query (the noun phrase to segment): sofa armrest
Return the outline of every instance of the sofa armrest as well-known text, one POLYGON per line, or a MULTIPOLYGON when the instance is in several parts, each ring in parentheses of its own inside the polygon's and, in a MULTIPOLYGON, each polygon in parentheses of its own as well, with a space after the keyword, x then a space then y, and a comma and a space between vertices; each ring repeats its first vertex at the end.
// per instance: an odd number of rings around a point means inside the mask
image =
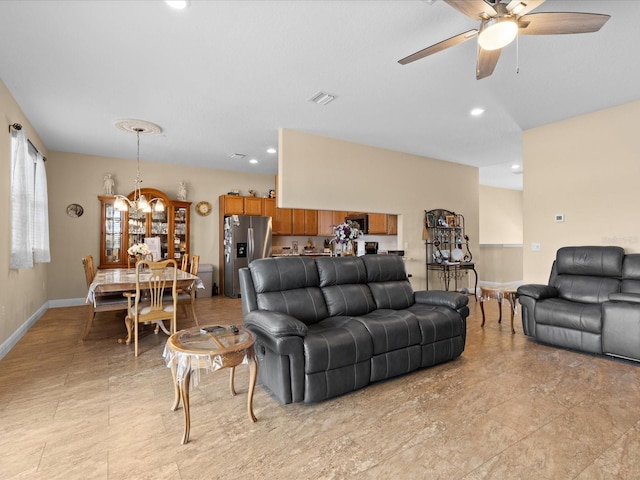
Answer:
POLYGON ((468 296, 459 293, 443 291, 417 291, 414 295, 416 303, 439 306, 443 306, 458 310, 468 304, 468 296))
POLYGON ((257 327, 266 333, 274 337, 298 336, 303 337, 307 334, 308 328, 303 322, 287 314, 262 310, 255 310, 244 315, 244 324, 257 327))
POLYGON ((517 292, 517 297, 524 296, 530 297, 536 300, 558 297, 559 293, 558 289, 552 286, 539 284, 529 284, 518 287, 517 292))
POLYGON ((621 293, 612 293, 608 296, 610 301, 621 302, 627 302, 629 303, 640 304, 640 294, 630 293, 625 293, 619 292, 621 293))

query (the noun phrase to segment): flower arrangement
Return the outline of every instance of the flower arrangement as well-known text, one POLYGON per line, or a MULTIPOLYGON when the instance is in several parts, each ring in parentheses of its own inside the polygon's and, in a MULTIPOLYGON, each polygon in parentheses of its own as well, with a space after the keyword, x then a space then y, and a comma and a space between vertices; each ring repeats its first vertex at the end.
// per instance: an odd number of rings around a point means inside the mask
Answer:
POLYGON ((334 228, 335 243, 346 244, 353 240, 357 239, 361 233, 360 227, 358 223, 349 220, 337 225, 334 228))
POLYGON ((142 256, 144 256, 150 254, 150 251, 146 243, 138 243, 138 244, 131 245, 127 251, 129 255, 142 256))

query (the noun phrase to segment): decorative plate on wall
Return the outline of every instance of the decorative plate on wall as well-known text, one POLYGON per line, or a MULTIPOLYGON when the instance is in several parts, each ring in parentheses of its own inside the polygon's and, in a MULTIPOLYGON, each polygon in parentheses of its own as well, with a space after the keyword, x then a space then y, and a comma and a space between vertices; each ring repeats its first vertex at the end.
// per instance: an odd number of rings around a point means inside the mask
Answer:
POLYGON ((211 213, 212 207, 210 203, 205 201, 200 201, 196 206, 196 211, 199 215, 203 216, 207 216, 211 213))
POLYGON ((73 218, 77 218, 83 215, 84 211, 83 207, 81 205, 74 203, 70 204, 66 207, 66 212, 68 216, 73 218))

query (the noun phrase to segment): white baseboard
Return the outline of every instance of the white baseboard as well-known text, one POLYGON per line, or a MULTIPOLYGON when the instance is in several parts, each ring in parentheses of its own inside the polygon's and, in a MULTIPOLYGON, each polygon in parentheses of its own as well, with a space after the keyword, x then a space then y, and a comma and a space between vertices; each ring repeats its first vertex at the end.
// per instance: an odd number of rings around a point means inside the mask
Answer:
POLYGON ((80 306, 86 304, 86 298, 72 298, 68 299, 49 300, 49 308, 58 308, 74 306, 80 306))
POLYGON ((45 302, 36 312, 15 331, 0 345, 0 359, 4 358, 9 351, 13 348, 29 329, 33 325, 37 322, 40 317, 49 309, 49 302, 45 302))

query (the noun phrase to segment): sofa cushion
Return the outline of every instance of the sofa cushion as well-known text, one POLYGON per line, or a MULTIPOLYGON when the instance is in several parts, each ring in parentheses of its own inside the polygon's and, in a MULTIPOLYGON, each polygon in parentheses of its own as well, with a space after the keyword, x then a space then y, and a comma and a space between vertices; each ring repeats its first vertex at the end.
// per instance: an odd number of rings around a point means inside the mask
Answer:
POLYGON ((367 278, 370 290, 376 303, 377 308, 398 310, 406 308, 414 304, 415 301, 412 287, 407 278, 404 262, 401 257, 394 255, 366 255, 362 257, 367 270, 367 278))
POLYGON ((583 247, 563 247, 558 250, 556 256, 556 267, 558 275, 568 274, 572 275, 591 276, 609 277, 620 278, 622 275, 622 267, 624 255, 624 249, 612 246, 608 247, 593 247, 585 246, 583 247))
POLYGON ((323 257, 316 260, 319 274, 320 282, 328 311, 330 316, 345 315, 357 316, 368 313, 376 308, 376 304, 366 283, 367 279, 366 269, 362 260, 358 257, 349 256, 347 257, 323 257))
POLYGON ((621 287, 621 281, 616 278, 611 278, 591 276, 569 275, 559 275, 555 282, 555 286, 558 290, 558 296, 563 299, 577 302, 598 304, 608 300, 610 294, 619 292, 621 287))
POLYGON ((330 316, 345 315, 356 316, 366 314, 377 308, 369 287, 365 284, 347 284, 345 285, 338 285, 323 287, 322 292, 330 316))
POLYGON ((621 291, 627 293, 640 293, 640 254, 627 254, 624 259, 623 264, 621 291))
POLYGON ((359 363, 371 359, 373 348, 371 337, 366 328, 359 322, 355 321, 350 317, 338 316, 328 318, 309 327, 308 332, 304 339, 305 373, 321 372, 359 363))
POLYGON ((296 289, 310 287, 320 287, 320 282, 317 268, 313 258, 303 257, 282 257, 278 258, 270 258, 258 259, 251 262, 249 267, 253 281, 255 292, 258 294, 262 293, 296 289))
POLYGON ((425 345, 465 334, 464 330, 465 326, 458 312, 449 308, 443 306, 433 305, 415 304, 408 308, 408 309, 417 319, 421 332, 422 339, 420 344, 425 345))
POLYGON ((344 257, 320 257, 316 259, 316 263, 319 277, 319 285, 323 287, 344 284, 367 284, 367 272, 364 262, 360 257, 352 256, 346 256, 344 257))
POLYGON ((593 333, 601 333, 602 329, 602 317, 601 313, 602 309, 600 304, 595 304, 583 303, 556 298, 539 301, 535 307, 535 316, 536 323, 540 324, 593 333))
POLYGON ((404 309, 400 311, 383 309, 378 309, 370 313, 353 318, 364 325, 372 338, 373 346, 373 355, 377 355, 414 345, 419 345, 422 339, 421 332, 416 319, 414 315, 404 309))
POLYGON ((281 312, 296 318, 308 325, 315 323, 328 317, 329 315, 323 295, 320 288, 303 288, 297 289, 263 293, 257 294, 257 301, 258 309, 274 312, 281 312))

